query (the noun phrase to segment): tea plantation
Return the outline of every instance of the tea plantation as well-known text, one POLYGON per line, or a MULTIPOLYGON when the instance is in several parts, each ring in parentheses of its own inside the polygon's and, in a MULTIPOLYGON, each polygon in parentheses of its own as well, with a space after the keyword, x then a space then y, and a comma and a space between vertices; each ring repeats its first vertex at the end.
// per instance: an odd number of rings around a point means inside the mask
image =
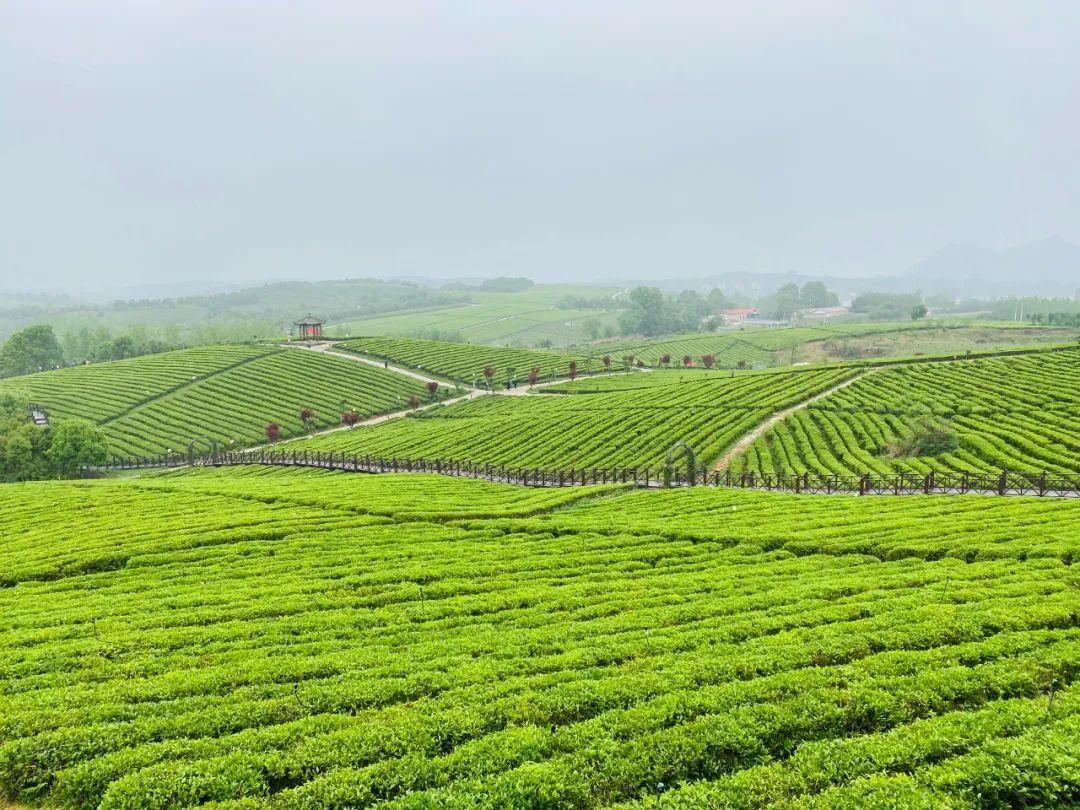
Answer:
POLYGON ((204 805, 220 808, 473 807, 912 807, 1065 806, 1080 800, 1080 705, 1073 682, 1080 667, 1080 582, 1071 564, 1080 546, 1080 501, 1013 498, 830 498, 709 490, 642 492, 616 488, 537 490, 426 476, 369 476, 256 468, 180 472, 132 480, 12 484, 0 494, 0 796, 66 807, 144 808, 204 805))
POLYGON ((1080 348, 1024 355, 889 367, 874 371, 783 421, 758 440, 734 467, 762 472, 782 470, 846 474, 897 470, 924 473, 932 469, 942 471, 994 472, 1005 469, 1080 475, 1080 348), (899 443, 915 424, 926 420, 941 423, 956 435, 955 446, 937 454, 887 452, 892 444, 899 443))
POLYGON ((0 391, 14 391, 46 407, 52 418, 83 417, 102 426, 114 456, 158 455, 169 448, 181 453, 192 440, 199 440, 200 452, 207 452, 207 437, 225 445, 249 446, 265 440, 265 425, 278 422, 283 438, 305 431, 299 415, 303 408, 313 409, 312 427, 327 427, 338 423, 343 408, 355 408, 362 416, 403 409, 409 396, 428 397, 422 381, 341 358, 265 345, 198 347, 125 360, 39 373, 0 381, 0 391))
POLYGON ((576 381, 559 389, 568 393, 514 397, 492 396, 425 411, 411 418, 297 442, 290 448, 379 455, 401 458, 456 459, 485 463, 562 467, 659 466, 675 440, 689 441, 703 461, 710 460, 773 412, 823 391, 856 373, 848 369, 825 369, 730 377, 723 373, 652 372, 576 381))

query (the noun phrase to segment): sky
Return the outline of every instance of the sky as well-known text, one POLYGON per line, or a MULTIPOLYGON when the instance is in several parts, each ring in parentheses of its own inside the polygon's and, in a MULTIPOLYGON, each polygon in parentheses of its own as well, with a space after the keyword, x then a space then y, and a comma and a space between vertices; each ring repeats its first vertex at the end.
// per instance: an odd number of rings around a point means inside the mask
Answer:
POLYGON ((1054 235, 1080 242, 1080 2, 773 0, 761 3, 622 0, 315 2, 264 0, 85 2, 6 0, 0 6, 0 291, 311 278, 527 275, 538 281, 700 277, 730 271, 881 275, 895 273, 949 243, 968 243, 997 248, 1054 235))

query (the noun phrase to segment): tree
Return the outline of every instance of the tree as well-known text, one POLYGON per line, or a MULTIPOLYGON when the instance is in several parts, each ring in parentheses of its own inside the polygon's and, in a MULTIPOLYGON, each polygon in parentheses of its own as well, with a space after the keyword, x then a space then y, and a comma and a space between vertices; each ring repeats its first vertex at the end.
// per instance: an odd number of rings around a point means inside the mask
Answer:
POLYGON ((415 394, 411 394, 408 399, 408 404, 411 410, 415 410, 420 407, 421 403, 420 399, 415 394))
POLYGON ((358 423, 361 415, 354 409, 343 411, 341 415, 341 421, 343 425, 352 426, 358 423))
POLYGON ((803 307, 810 308, 830 307, 839 305, 839 298, 835 293, 827 289, 824 283, 816 281, 804 283, 799 295, 799 300, 803 307))
POLYGON ((928 311, 927 307, 923 303, 913 306, 910 312, 910 316, 911 320, 916 321, 922 319, 927 315, 928 311))
POLYGON ((495 373, 495 367, 488 365, 483 368, 483 374, 489 381, 493 377, 495 373))
POLYGON ((62 364, 63 353, 51 326, 42 324, 28 327, 12 335, 0 348, 0 376, 11 376, 31 373, 62 364))
POLYGON ((602 358, 602 362, 605 370, 609 369, 611 364, 612 360, 610 356, 605 354, 602 358))
POLYGON ((771 296, 761 303, 761 307, 769 317, 778 320, 787 320, 794 316, 801 305, 800 291, 797 285, 790 283, 782 286, 771 296))
POLYGON ((535 386, 538 380, 539 375, 540 371, 540 367, 532 367, 529 372, 528 377, 528 382, 530 386, 535 386))
POLYGON ((666 298, 659 288, 640 286, 632 289, 628 297, 629 309, 620 316, 620 326, 625 334, 641 334, 647 336, 654 336, 675 330, 681 322, 676 306, 666 298))
POLYGON ((571 382, 575 379, 577 375, 577 365, 576 361, 571 361, 569 364, 569 375, 571 382))
POLYGON ((71 419, 60 423, 53 432, 47 455, 58 475, 65 477, 69 477, 78 473, 86 467, 104 464, 108 455, 107 445, 104 433, 95 425, 83 419, 71 419))
POLYGON ((670 354, 663 354, 660 358, 660 363, 666 367, 670 364, 671 360, 670 354))
POLYGON ((708 369, 712 367, 716 358, 712 354, 708 354, 701 357, 702 364, 708 369))
POLYGON ((427 383, 426 386, 428 392, 432 399, 434 399, 438 391, 439 387, 439 382, 432 380, 427 383))
POLYGON ((692 367, 693 363, 692 359, 689 355, 685 355, 682 359, 683 366, 686 368, 692 367))
POLYGON ((279 424, 275 422, 270 422, 265 427, 265 434, 268 441, 272 443, 277 441, 280 435, 280 431, 281 429, 279 424))

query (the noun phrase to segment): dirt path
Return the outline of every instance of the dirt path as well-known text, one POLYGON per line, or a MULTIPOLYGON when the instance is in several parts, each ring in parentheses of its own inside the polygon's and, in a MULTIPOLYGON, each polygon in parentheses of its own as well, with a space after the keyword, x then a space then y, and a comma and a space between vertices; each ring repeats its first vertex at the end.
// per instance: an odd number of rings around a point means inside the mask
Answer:
POLYGON ((740 455, 756 440, 779 422, 787 418, 796 412, 834 393, 879 370, 878 368, 871 368, 798 403, 772 415, 739 440, 736 444, 729 448, 713 466, 713 471, 722 471, 727 468, 736 457, 740 455))

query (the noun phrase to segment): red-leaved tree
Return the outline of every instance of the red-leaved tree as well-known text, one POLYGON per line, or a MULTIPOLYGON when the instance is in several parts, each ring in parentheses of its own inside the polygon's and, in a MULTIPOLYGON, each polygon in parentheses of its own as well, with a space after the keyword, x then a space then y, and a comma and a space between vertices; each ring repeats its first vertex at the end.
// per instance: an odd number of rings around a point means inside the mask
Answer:
POLYGON ((575 380, 577 373, 577 365, 576 361, 571 361, 569 364, 569 376, 571 380, 575 380))
POLYGON ((351 426, 357 424, 360 418, 360 414, 355 410, 343 411, 341 415, 341 421, 343 425, 351 426))
POLYGON ((430 396, 434 398, 437 392, 439 387, 439 383, 435 381, 429 381, 426 386, 430 396))
POLYGON ((712 354, 708 354, 701 357, 702 364, 707 368, 711 368, 714 364, 715 358, 712 354))
POLYGON ((693 363, 692 359, 689 355, 685 355, 682 360, 684 367, 691 367, 693 363))
POLYGON ((421 403, 420 399, 414 394, 409 396, 408 400, 408 404, 410 408, 414 410, 420 407, 421 403))
POLYGON ((612 361, 610 356, 605 355, 601 358, 605 369, 609 369, 612 361))
POLYGON ((660 362, 665 366, 669 365, 671 361, 671 357, 670 354, 663 354, 660 358, 660 362))
POLYGON ((494 376, 495 372, 495 368, 489 365, 483 368, 483 375, 489 380, 494 376))
POLYGON ((300 420, 305 424, 310 421, 314 417, 314 413, 313 409, 305 407, 300 410, 299 415, 300 420))
POLYGON ((530 386, 535 386, 538 380, 539 375, 540 371, 540 367, 532 367, 529 372, 528 377, 528 381, 530 386))
POLYGON ((280 425, 277 423, 268 423, 265 427, 265 433, 266 437, 269 442, 276 442, 280 435, 280 425))

